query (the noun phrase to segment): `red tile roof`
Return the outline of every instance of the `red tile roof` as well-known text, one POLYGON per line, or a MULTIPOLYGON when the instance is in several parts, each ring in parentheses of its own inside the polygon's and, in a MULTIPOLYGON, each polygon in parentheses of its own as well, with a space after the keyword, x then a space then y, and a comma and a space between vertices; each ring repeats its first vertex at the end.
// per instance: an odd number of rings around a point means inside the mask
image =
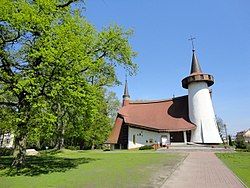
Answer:
POLYGON ((190 122, 188 115, 188 99, 186 95, 182 97, 174 98, 174 99, 158 101, 146 102, 133 102, 126 106, 120 109, 118 113, 122 115, 124 119, 125 123, 137 126, 146 127, 144 128, 154 129, 158 131, 177 131, 190 130, 196 127, 190 122))
POLYGON ((161 132, 165 132, 182 131, 194 129, 195 125, 190 122, 188 114, 188 96, 183 96, 167 100, 162 100, 146 102, 131 102, 126 106, 124 106, 119 110, 118 115, 124 119, 122 121, 120 117, 117 118, 111 134, 107 142, 108 143, 116 143, 119 136, 119 132, 120 128, 123 123, 128 124, 129 126, 141 128, 154 131, 161 132))
POLYGON ((111 144, 113 143, 117 143, 120 133, 123 122, 123 119, 122 118, 118 116, 116 119, 114 126, 110 135, 109 136, 108 140, 104 143, 107 143, 111 144))

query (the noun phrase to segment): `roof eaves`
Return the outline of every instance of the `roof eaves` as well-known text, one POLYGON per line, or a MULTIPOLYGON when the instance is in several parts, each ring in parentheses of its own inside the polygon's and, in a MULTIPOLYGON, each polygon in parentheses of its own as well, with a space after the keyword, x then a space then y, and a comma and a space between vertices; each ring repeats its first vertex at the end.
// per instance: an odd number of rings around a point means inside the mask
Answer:
POLYGON ((196 126, 192 123, 190 123, 194 126, 190 128, 171 129, 160 129, 154 128, 147 126, 140 125, 128 123, 125 122, 125 124, 126 124, 131 127, 139 128, 152 131, 157 132, 174 132, 183 131, 192 130, 196 128, 196 126))

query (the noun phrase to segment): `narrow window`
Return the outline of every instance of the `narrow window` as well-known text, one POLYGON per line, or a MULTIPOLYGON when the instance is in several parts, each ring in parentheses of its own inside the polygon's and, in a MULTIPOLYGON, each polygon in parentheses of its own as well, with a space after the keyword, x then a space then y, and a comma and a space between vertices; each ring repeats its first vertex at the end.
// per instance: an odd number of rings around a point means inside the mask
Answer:
POLYGON ((135 137, 137 135, 133 135, 133 144, 137 143, 136 142, 135 137))

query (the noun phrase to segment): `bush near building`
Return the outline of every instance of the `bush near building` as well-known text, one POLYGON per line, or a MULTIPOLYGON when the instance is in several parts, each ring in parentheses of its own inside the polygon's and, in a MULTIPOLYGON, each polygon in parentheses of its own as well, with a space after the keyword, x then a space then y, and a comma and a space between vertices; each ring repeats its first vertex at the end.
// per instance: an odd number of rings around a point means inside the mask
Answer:
POLYGON ((151 145, 144 145, 146 146, 142 146, 138 149, 141 150, 150 150, 155 148, 151 145))
POLYGON ((245 141, 243 137, 237 137, 235 141, 235 145, 237 149, 246 149, 247 143, 246 145, 245 141))

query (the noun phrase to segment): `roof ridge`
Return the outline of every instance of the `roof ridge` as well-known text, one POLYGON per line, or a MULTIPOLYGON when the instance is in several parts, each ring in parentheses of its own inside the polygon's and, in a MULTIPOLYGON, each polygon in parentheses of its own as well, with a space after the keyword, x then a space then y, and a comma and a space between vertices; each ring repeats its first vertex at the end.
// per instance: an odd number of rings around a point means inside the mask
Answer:
POLYGON ((138 100, 130 101, 130 104, 140 104, 155 103, 163 102, 172 101, 173 99, 185 97, 188 95, 184 95, 183 96, 173 97, 175 98, 161 99, 156 100, 158 99, 154 100, 138 100))

